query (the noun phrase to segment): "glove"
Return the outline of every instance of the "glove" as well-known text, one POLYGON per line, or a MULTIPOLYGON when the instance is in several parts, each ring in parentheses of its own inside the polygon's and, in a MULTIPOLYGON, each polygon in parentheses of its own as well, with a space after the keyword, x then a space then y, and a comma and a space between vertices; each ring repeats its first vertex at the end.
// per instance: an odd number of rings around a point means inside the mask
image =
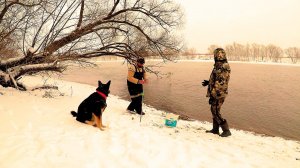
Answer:
POLYGON ((139 79, 138 84, 144 84, 146 82, 144 80, 140 80, 139 79))
POLYGON ((209 81, 207 80, 203 80, 202 85, 203 86, 207 86, 209 83, 209 81))

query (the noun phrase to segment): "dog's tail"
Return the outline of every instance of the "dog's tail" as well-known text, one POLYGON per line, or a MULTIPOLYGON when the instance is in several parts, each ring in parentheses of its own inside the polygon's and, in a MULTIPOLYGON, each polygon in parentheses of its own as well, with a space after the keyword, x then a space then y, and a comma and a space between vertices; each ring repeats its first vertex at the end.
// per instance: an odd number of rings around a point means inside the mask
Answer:
POLYGON ((72 114, 74 118, 75 116, 76 118, 77 114, 75 111, 71 111, 71 115, 72 114))

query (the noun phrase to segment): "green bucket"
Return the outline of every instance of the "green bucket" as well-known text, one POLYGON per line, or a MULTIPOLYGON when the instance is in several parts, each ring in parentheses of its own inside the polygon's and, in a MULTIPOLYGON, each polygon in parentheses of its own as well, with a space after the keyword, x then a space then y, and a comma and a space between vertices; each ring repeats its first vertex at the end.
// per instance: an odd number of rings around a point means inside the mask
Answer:
POLYGON ((170 119, 165 119, 165 125, 169 127, 176 127, 177 124, 177 120, 175 120, 172 118, 170 119))
POLYGON ((169 127, 176 127, 177 123, 177 122, 179 115, 174 114, 170 113, 168 113, 165 120, 165 125, 169 127))

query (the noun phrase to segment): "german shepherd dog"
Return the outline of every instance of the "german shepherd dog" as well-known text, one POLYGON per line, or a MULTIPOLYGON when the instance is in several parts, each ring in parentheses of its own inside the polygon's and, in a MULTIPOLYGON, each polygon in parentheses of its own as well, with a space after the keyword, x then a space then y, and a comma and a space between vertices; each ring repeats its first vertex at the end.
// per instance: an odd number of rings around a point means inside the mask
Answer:
POLYGON ((109 89, 111 81, 107 81, 109 82, 103 85, 101 81, 98 81, 98 87, 94 93, 93 93, 82 102, 81 103, 78 108, 77 112, 73 111, 70 111, 74 118, 75 116, 77 121, 91 125, 97 127, 101 130, 103 131, 105 127, 102 123, 102 114, 107 106, 106 101, 106 99, 110 91, 109 89))

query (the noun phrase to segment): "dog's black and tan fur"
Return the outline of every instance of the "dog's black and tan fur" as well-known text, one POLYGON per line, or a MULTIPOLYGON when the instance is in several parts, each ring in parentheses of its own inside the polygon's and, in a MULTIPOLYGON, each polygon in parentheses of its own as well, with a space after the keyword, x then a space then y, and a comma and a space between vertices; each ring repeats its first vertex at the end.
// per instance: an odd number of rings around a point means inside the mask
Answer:
POLYGON ((76 120, 99 128, 103 131, 105 127, 102 123, 102 114, 107 106, 106 102, 106 98, 110 92, 109 89, 111 81, 107 81, 109 82, 103 85, 101 81, 98 81, 98 87, 94 93, 93 93, 88 97, 80 104, 78 108, 77 113, 75 111, 71 111, 71 113, 75 118, 76 116, 76 120))

